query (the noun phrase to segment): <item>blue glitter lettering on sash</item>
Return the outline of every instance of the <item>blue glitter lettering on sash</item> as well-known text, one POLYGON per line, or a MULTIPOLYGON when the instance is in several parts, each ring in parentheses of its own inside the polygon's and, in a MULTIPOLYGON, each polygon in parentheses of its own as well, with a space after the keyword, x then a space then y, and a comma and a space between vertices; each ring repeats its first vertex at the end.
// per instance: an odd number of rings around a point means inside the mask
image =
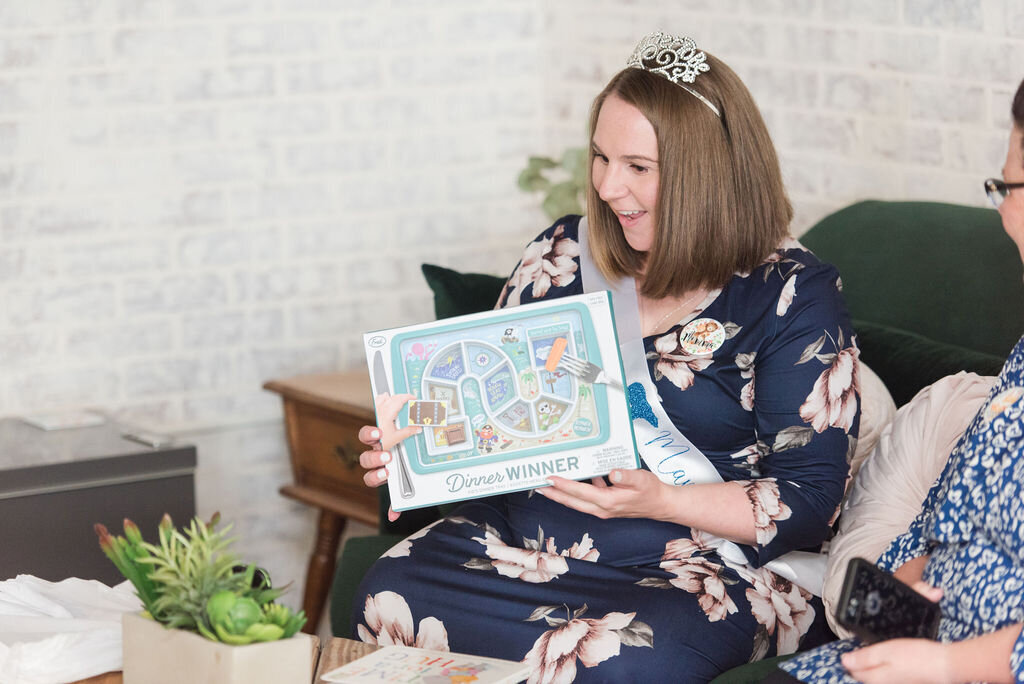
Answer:
POLYGON ((646 393, 642 383, 637 382, 628 385, 628 400, 631 418, 634 419, 641 418, 645 420, 654 427, 658 427, 658 420, 650 406, 646 398, 646 393))

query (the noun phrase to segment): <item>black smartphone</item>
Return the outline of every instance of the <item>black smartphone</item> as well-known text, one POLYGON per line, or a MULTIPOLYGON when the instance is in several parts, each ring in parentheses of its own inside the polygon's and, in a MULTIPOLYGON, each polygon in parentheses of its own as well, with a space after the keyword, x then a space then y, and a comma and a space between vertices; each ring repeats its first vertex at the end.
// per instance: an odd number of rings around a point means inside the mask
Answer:
POLYGON ((939 604, 932 602, 907 585, 863 558, 852 558, 848 565, 836 614, 837 622, 868 643, 897 638, 936 638, 941 616, 939 604))

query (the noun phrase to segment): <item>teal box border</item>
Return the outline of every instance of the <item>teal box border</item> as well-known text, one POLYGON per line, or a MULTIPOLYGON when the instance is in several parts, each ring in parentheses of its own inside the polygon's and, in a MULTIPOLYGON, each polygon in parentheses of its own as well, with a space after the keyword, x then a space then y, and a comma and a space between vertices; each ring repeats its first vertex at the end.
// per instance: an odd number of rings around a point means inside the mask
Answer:
MULTIPOLYGON (((448 319, 449 323, 445 324, 439 322, 438 326, 395 335, 390 341, 390 352, 395 393, 411 393, 407 382, 405 365, 401 352, 401 345, 405 340, 432 335, 440 335, 485 326, 493 326, 538 315, 546 315, 560 311, 573 310, 580 315, 583 326, 588 359, 602 366, 600 348, 589 305, 579 302, 569 302, 559 306, 552 306, 552 302, 544 302, 544 314, 531 314, 532 303, 508 309, 504 315, 471 320, 448 319)), ((601 429, 594 436, 568 443, 556 443, 517 452, 513 455, 499 453, 462 458, 427 466, 420 462, 419 452, 423 447, 422 434, 404 442, 409 466, 416 473, 422 475, 470 466, 482 465, 593 446, 607 441, 609 434, 608 401, 607 388, 602 384, 592 384, 601 429)), ((612 308, 612 299, 610 295, 605 296, 614 332, 614 312, 612 308)), ((407 415, 403 414, 399 417, 399 427, 408 427, 407 415)), ((630 420, 630 430, 635 452, 635 436, 630 420)), ((623 373, 622 361, 618 358, 621 377, 623 373)))

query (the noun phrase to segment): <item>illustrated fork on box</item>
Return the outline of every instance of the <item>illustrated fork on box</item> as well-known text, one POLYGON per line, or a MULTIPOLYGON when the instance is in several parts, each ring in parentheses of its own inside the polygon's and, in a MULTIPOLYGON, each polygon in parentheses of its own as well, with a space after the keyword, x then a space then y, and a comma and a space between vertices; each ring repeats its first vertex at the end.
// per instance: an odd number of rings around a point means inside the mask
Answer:
POLYGON ((623 390, 622 385, 609 377, 603 368, 591 362, 563 353, 557 365, 578 378, 582 382, 594 384, 603 384, 623 390))

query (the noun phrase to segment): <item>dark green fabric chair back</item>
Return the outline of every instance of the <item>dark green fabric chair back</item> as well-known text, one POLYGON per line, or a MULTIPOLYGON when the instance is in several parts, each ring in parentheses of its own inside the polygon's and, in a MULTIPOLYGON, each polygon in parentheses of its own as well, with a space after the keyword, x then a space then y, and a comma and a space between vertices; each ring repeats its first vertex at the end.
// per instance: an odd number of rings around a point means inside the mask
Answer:
POLYGON ((880 376, 899 406, 910 400, 920 389, 942 377, 964 370, 984 375, 997 375, 1006 357, 1024 330, 1024 287, 1021 263, 1016 247, 1003 230, 997 211, 935 202, 862 201, 825 217, 800 239, 804 245, 839 269, 846 299, 858 337, 862 360, 880 376))
POLYGON ((902 202, 862 201, 825 217, 800 239, 821 258, 838 266, 844 285, 844 292, 852 317, 913 332, 933 340, 999 356, 1004 360, 1024 330, 1024 288, 1021 263, 1016 246, 1004 232, 996 210, 932 202, 902 202))

